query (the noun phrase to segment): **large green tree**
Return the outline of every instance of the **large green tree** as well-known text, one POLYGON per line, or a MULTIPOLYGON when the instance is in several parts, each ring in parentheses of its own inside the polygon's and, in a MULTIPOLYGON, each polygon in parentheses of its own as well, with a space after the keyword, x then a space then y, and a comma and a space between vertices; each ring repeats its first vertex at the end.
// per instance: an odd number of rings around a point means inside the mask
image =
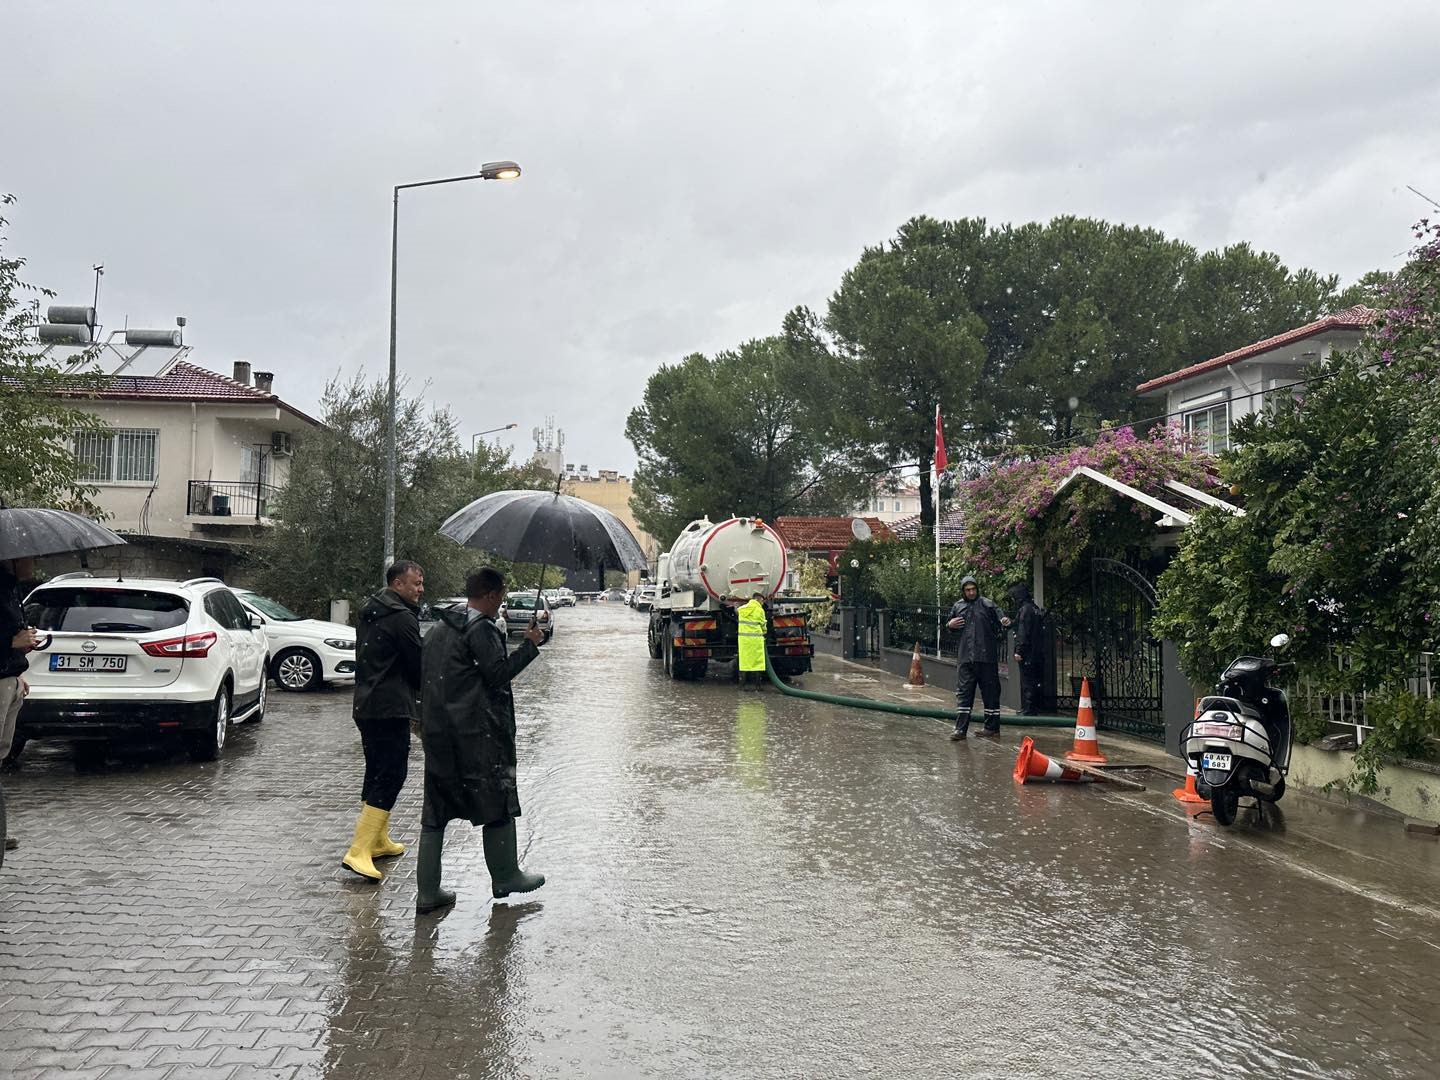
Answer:
POLYGON ((629 415, 625 430, 639 457, 632 507, 642 528, 666 542, 694 518, 749 514, 772 518, 785 513, 846 513, 865 495, 867 478, 865 462, 832 437, 837 429, 836 402, 827 392, 830 376, 824 356, 818 365, 780 337, 753 340, 710 357, 695 353, 674 365, 665 365, 649 379, 642 402, 629 415))
POLYGON ((916 218, 902 227, 895 241, 865 250, 830 301, 823 322, 807 309, 797 308, 786 317, 785 332, 793 350, 814 367, 830 371, 836 429, 831 441, 863 447, 885 463, 918 463, 923 529, 933 525, 930 471, 933 458, 935 409, 940 405, 951 441, 961 448, 973 441, 973 433, 993 431, 996 421, 993 398, 983 392, 985 325, 973 309, 974 277, 983 271, 984 222, 916 218))
POLYGON ((942 407, 951 459, 974 463, 1000 451, 1062 442, 1097 429, 1102 422, 1132 419, 1155 406, 1137 401, 1133 388, 1142 381, 1293 327, 1340 305, 1337 278, 1286 268, 1276 256, 1240 244, 1206 254, 1159 231, 1067 216, 1049 222, 991 228, 982 220, 939 221, 921 216, 903 225, 892 242, 865 250, 831 298, 823 318, 801 307, 786 318, 786 333, 797 349, 836 360, 836 397, 845 403, 846 435, 891 461, 920 463, 926 504, 923 523, 930 526, 927 472, 934 443, 930 421, 937 403, 942 407))
MULTIPOLYGON (((367 381, 360 374, 347 381, 329 383, 322 398, 322 427, 298 444, 289 478, 273 512, 278 523, 260 551, 260 587, 302 612, 323 616, 331 599, 346 598, 356 602, 376 589, 383 552, 383 514, 386 468, 385 439, 388 391, 384 380, 367 381)), ((554 479, 535 465, 513 466, 506 451, 482 443, 473 455, 461 446, 456 419, 446 410, 428 411, 422 400, 401 394, 397 401, 396 557, 415 560, 425 569, 427 593, 434 598, 462 593, 465 574, 485 557, 436 533, 444 518, 477 497, 500 489, 548 487, 554 479)), ((528 584, 528 576, 515 575, 515 584, 528 584)))
MULTIPOLYGON (((74 396, 96 386, 92 376, 67 374, 35 348, 33 333, 39 300, 52 297, 54 293, 28 285, 20 278, 25 259, 11 256, 4 250, 6 218, 0 216, 0 501, 13 506, 37 506, 70 510, 100 519, 106 515, 93 500, 98 490, 81 479, 72 439, 78 432, 102 430, 103 424, 77 404, 74 396)), ((14 196, 0 194, 0 206, 13 204, 14 196)))

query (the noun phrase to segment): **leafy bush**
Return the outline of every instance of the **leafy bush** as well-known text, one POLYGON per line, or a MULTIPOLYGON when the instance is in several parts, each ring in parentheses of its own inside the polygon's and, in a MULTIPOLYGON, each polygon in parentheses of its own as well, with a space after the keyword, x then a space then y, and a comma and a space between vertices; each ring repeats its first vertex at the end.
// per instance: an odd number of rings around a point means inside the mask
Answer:
POLYGON ((1378 791, 1378 770, 1385 765, 1405 759, 1433 759, 1436 755, 1435 737, 1440 736, 1440 700, 1428 700, 1408 691, 1393 691, 1369 698, 1366 704, 1366 719, 1373 727, 1355 754, 1352 774, 1347 783, 1366 795, 1378 791))

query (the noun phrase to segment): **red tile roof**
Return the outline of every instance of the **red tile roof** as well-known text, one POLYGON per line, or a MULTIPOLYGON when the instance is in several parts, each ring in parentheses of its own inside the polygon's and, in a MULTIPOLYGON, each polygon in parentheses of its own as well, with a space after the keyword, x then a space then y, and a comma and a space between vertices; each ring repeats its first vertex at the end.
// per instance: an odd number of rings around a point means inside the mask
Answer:
MULTIPOLYGON (((942 514, 939 526, 940 541, 942 546, 959 545, 965 540, 965 513, 963 509, 952 509, 942 514)), ((921 517, 917 514, 892 523, 889 527, 898 539, 913 539, 919 535, 921 517)))
MULTIPOLYGON (((844 550, 855 538, 852 529, 853 517, 791 517, 781 516, 771 523, 784 539, 787 546, 792 551, 811 552, 844 550)), ((894 539, 893 533, 882 521, 873 517, 862 517, 870 528, 874 539, 894 539)))
POLYGON ((268 405, 280 407, 313 425, 320 426, 320 422, 281 400, 276 394, 265 392, 229 377, 217 374, 181 360, 162 376, 156 377, 118 375, 106 378, 101 389, 80 391, 84 396, 115 400, 157 400, 268 405))
POLYGON ((1363 329, 1375 321, 1380 312, 1362 305, 1358 305, 1328 315, 1305 325, 1140 384, 1136 389, 1136 393, 1145 394, 1190 377, 1232 364, 1315 335, 1339 329, 1363 329))

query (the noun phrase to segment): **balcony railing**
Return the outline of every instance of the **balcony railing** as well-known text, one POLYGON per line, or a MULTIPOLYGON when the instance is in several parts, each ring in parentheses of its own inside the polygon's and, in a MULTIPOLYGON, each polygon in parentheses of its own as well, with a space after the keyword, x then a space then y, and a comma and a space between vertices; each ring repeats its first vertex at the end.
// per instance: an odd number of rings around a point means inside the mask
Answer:
POLYGON ((279 490, 276 486, 259 482, 235 481, 191 480, 188 485, 187 514, 192 517, 203 517, 211 519, 231 519, 237 524, 253 522, 258 523, 269 516, 270 507, 279 490))

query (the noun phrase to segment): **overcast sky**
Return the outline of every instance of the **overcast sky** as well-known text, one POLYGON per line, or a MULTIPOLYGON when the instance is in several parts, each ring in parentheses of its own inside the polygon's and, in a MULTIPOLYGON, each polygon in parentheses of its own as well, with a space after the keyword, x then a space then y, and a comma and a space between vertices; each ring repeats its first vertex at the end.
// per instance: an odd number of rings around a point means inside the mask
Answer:
POLYGON ((29 258, 28 277, 72 302, 89 302, 94 262, 106 264, 100 315, 107 326, 170 326, 183 313, 196 363, 227 373, 236 358, 276 372, 276 391, 306 409, 336 373, 384 374, 387 354, 391 185, 470 172, 485 160, 517 159, 524 178, 404 192, 401 203, 399 365, 431 402, 453 408, 466 434, 515 421, 514 446, 529 453, 529 430, 553 414, 577 466, 633 468, 623 421, 658 365, 774 332, 794 304, 821 307, 857 254, 917 213, 1018 222, 1071 213, 1158 227, 1204 248, 1244 240, 1348 281, 1375 267, 1395 267, 1425 206, 1406 184, 1440 198, 1439 6, 1432 1, 1212 3, 738 2, 556 3, 26 2, 0 4, 0 190, 13 192, 11 251, 29 258))

